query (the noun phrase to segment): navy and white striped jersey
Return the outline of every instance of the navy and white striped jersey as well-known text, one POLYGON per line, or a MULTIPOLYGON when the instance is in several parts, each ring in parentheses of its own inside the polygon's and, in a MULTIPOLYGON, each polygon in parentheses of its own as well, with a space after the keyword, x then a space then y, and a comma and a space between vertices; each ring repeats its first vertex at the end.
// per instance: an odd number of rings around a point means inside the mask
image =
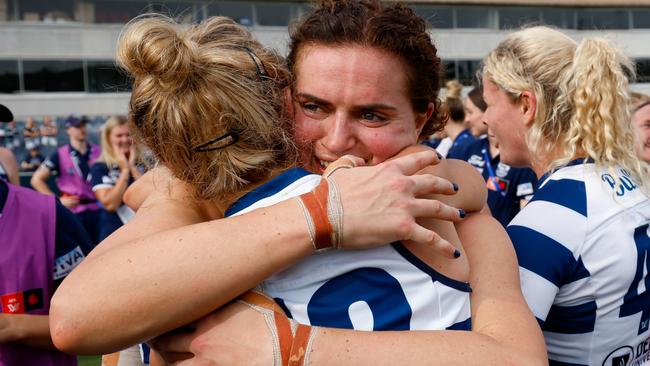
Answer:
POLYGON ((519 262, 523 294, 543 329, 551 365, 563 365, 626 366, 650 364, 650 291, 649 262, 650 242, 650 201, 625 170, 617 169, 618 178, 591 163, 575 162, 558 170, 545 179, 531 201, 513 220, 507 230, 514 244, 519 262))
MULTIPOLYGON (((441 274, 414 255, 402 243, 396 243, 362 251, 329 251, 313 255, 270 277, 261 284, 263 291, 275 299, 290 317, 303 324, 362 330, 441 330, 446 329, 469 330, 471 326, 471 316, 469 300, 470 286, 466 283, 449 278, 441 274)), ((263 207, 309 192, 317 186, 321 179, 319 175, 311 175, 303 169, 295 168, 278 176, 242 197, 226 211, 226 216, 240 214, 256 208, 263 207)))

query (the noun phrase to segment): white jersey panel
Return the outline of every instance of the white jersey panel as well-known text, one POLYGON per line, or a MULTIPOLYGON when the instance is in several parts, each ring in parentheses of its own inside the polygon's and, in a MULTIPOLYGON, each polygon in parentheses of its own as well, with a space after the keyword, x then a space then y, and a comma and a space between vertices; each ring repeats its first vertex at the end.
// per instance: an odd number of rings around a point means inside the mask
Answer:
MULTIPOLYGON (((293 319, 304 324, 363 330, 456 329, 470 330, 469 284, 448 278, 437 272, 413 255, 399 242, 377 248, 360 251, 329 251, 310 256, 287 269, 275 274, 261 284, 262 290, 275 299, 293 319)), ((257 188, 234 204, 226 215, 240 214, 256 208, 268 206, 310 191, 320 182, 320 176, 295 174, 292 170, 257 188)))
POLYGON ((518 256, 523 293, 542 326, 547 344, 550 365, 595 365, 602 366, 650 364, 650 294, 646 290, 650 282, 647 274, 650 263, 647 258, 650 247, 650 201, 626 173, 619 170, 619 182, 606 170, 599 171, 593 164, 579 164, 559 169, 544 182, 531 202, 513 221, 508 228, 518 256), (557 287, 557 293, 550 299, 553 287, 557 287))

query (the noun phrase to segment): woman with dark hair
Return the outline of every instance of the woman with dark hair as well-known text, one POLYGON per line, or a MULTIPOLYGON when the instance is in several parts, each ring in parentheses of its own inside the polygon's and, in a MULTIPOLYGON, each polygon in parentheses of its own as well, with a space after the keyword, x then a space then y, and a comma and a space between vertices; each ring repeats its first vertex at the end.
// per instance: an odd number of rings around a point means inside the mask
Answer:
MULTIPOLYGON (((341 345, 347 338, 356 345, 354 357, 365 363, 386 359, 382 352, 396 352, 380 345, 394 340, 414 349, 404 356, 405 362, 430 362, 433 354, 441 363, 499 361, 533 364, 544 359, 540 333, 519 292, 516 276, 516 261, 503 230, 490 216, 476 213, 458 225, 432 218, 435 212, 423 213, 420 223, 455 245, 434 250, 410 240, 432 242, 415 236, 396 243, 391 227, 403 214, 384 221, 386 233, 368 226, 369 221, 383 220, 393 205, 377 213, 373 205, 358 223, 347 216, 355 207, 339 202, 351 193, 343 188, 336 194, 339 178, 378 168, 337 169, 354 165, 404 166, 415 158, 424 160, 431 151, 411 154, 386 162, 397 155, 427 148, 410 147, 443 126, 438 99, 440 62, 422 19, 402 4, 383 6, 377 1, 323 1, 292 33, 292 46, 288 61, 293 78, 291 84, 278 59, 251 39, 244 29, 218 17, 186 31, 147 19, 130 24, 120 43, 120 60, 135 77, 131 108, 136 131, 177 179, 145 201, 134 221, 115 234, 62 288, 53 304, 55 340, 63 349, 87 352, 104 351, 149 338, 203 316, 257 284, 278 302, 262 301, 282 312, 269 313, 256 305, 232 304, 219 314, 231 320, 243 315, 246 325, 221 333, 231 339, 247 331, 257 350, 244 355, 282 364, 292 342, 305 362, 338 363, 350 356, 341 345), (289 143, 280 91, 291 97, 290 108, 302 163, 313 172, 324 173, 326 180, 290 168, 293 149, 289 143), (367 330, 468 329, 471 320, 477 332, 354 332, 319 327, 330 326, 367 330), (122 324, 121 333, 94 333, 109 321, 122 324), (74 303, 65 300, 91 290, 94 296, 74 303), (384 242, 383 246, 358 252, 322 248, 368 248, 384 242), (304 225, 299 235, 288 235, 286 226, 304 225), (298 198, 267 208, 259 208, 302 193, 298 198), (469 320, 469 280, 472 284, 472 316, 469 320), (238 217, 214 220, 223 214, 234 215, 255 209, 238 217), (90 275, 95 279, 92 291, 85 281, 90 275), (253 252, 248 243, 263 240, 253 252), (114 265, 121 269, 119 274, 106 270, 114 265), (458 347, 468 347, 461 361, 458 347), (289 323, 286 313, 303 324, 289 323), (122 290, 124 297, 106 296, 122 290), (374 343, 379 347, 371 352, 365 348, 374 343), (308 224, 294 210, 299 207, 308 224), (284 243, 275 243, 276 236, 284 237, 284 243), (253 224, 256 233, 245 236, 253 224), (315 216, 324 205, 330 209, 315 216), (256 212, 270 217, 250 216, 256 212)), ((470 212, 484 208, 482 180, 469 165, 456 161, 444 161, 423 171, 445 176, 458 183, 458 194, 452 197, 434 196, 470 212)), ((366 196, 379 203, 425 178, 424 174, 411 183, 393 183, 366 196)), ((232 353, 229 363, 250 364, 253 360, 232 353)), ((401 198, 398 207, 416 207, 401 198)), ((368 176, 365 185, 383 179, 368 176)))

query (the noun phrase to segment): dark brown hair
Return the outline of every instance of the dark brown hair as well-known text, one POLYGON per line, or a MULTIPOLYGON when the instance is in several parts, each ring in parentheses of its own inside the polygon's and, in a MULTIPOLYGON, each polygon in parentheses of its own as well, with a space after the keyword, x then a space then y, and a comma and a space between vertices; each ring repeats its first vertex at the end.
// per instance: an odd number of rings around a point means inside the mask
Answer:
POLYGON ((487 108, 487 104, 485 102, 483 98, 482 92, 482 88, 478 87, 474 87, 468 94, 468 97, 474 105, 482 111, 485 112, 487 108))
POLYGON ((289 68, 295 81, 297 77, 295 67, 301 48, 306 45, 319 44, 337 46, 349 44, 371 47, 386 51, 403 61, 408 81, 408 88, 414 111, 418 113, 425 113, 429 103, 434 103, 435 107, 434 113, 425 124, 420 136, 426 137, 442 129, 445 122, 438 98, 441 76, 441 61, 427 31, 427 23, 411 9, 401 4, 382 5, 378 0, 321 0, 313 11, 298 22, 290 26, 290 52, 287 59, 289 68))

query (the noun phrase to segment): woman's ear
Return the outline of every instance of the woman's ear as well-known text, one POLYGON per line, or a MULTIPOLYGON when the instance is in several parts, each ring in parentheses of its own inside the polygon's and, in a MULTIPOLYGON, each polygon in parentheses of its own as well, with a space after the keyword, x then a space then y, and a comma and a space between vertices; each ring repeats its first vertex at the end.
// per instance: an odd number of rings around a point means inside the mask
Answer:
POLYGON ((420 138, 419 137, 426 123, 433 114, 435 110, 435 104, 431 102, 430 102, 427 107, 427 108, 426 112, 416 114, 415 126, 416 128, 416 138, 420 138))
POLYGON ((530 91, 523 91, 520 97, 520 104, 524 118, 524 122, 526 127, 530 127, 532 124, 535 118, 537 107, 537 102, 536 97, 534 93, 530 91))

